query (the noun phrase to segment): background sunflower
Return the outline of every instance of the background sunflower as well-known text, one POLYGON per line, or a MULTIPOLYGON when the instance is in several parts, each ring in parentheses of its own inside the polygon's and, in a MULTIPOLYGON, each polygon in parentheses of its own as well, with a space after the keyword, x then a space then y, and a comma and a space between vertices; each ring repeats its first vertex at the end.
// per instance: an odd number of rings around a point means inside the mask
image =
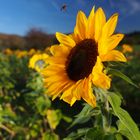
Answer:
POLYGON ((45 54, 36 54, 31 57, 29 63, 29 68, 35 69, 36 71, 40 72, 46 64, 46 61, 45 61, 48 56, 48 55, 44 53, 45 54))

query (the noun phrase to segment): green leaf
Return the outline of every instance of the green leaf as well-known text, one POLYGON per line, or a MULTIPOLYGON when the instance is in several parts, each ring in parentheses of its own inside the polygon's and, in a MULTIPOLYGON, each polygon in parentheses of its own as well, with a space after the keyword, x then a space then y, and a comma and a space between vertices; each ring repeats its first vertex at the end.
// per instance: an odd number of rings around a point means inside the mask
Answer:
POLYGON ((116 138, 114 134, 107 134, 109 135, 105 135, 103 139, 104 140, 116 140, 116 138))
POLYGON ((39 112, 43 115, 45 115, 46 111, 46 109, 48 109, 51 105, 51 101, 49 99, 42 96, 40 96, 36 101, 36 105, 38 109, 39 112))
POLYGON ((84 107, 81 112, 77 115, 76 116, 76 117, 85 116, 89 114, 92 109, 93 111, 93 107, 92 107, 88 104, 84 104, 84 107))
POLYGON ((87 133, 85 137, 86 140, 103 140, 104 134, 104 133, 103 129, 97 128, 91 128, 87 133))
POLYGON ((77 132, 73 132, 69 134, 66 138, 63 139, 65 140, 76 140, 80 138, 86 134, 89 129, 90 128, 81 128, 83 129, 78 129, 77 132))
MULTIPOLYGON (((124 135, 125 136, 129 139, 131 139, 131 133, 130 133, 126 130, 124 125, 119 121, 118 124, 118 129, 120 130, 118 130, 120 134, 124 135)), ((133 139, 132 138, 132 140, 133 140, 133 139)))
POLYGON ((132 140, 136 140, 140 139, 140 134, 139 130, 137 126, 128 113, 128 112, 120 108, 118 112, 119 117, 120 119, 120 123, 118 125, 118 129, 120 130, 118 130, 121 134, 125 136, 129 139, 132 140))
POLYGON ((62 119, 68 123, 72 122, 72 118, 68 117, 69 116, 62 115, 62 119))
MULTIPOLYGON (((113 107, 115 107, 115 109, 118 109, 120 107, 121 103, 121 97, 116 94, 112 92, 108 92, 107 95, 109 95, 108 98, 109 101, 112 106, 113 107)), ((114 109, 114 108, 113 108, 113 109, 114 109)))
POLYGON ((75 116, 76 118, 70 126, 69 128, 73 127, 74 125, 83 123, 87 122, 90 118, 90 115, 89 114, 92 109, 93 109, 90 105, 86 104, 85 104, 84 108, 82 110, 79 114, 75 116))
POLYGON ((59 140, 59 136, 56 134, 51 132, 47 132, 43 134, 42 140, 59 140))
POLYGON ((99 110, 95 109, 93 109, 90 105, 86 104, 85 104, 84 108, 82 110, 79 114, 75 116, 76 118, 70 126, 69 128, 70 128, 77 124, 82 124, 90 120, 91 116, 95 116, 95 115, 99 114, 99 110))
POLYGON ((109 69, 108 72, 108 73, 116 76, 121 78, 130 84, 138 88, 138 86, 128 77, 121 72, 117 70, 113 69, 109 69))
POLYGON ((120 101, 119 96, 117 97, 118 96, 114 94, 116 93, 110 93, 112 94, 107 94, 109 95, 108 98, 109 101, 113 109, 115 116, 117 116, 119 118, 120 122, 121 125, 119 125, 120 133, 127 137, 131 140, 136 140, 140 139, 140 133, 138 128, 134 121, 133 121, 131 117, 127 112, 128 111, 123 110, 120 106, 121 100, 120 101), (130 134, 129 136, 127 135, 130 134))
POLYGON ((69 128, 70 128, 77 124, 82 124, 90 120, 91 117, 90 116, 86 116, 84 117, 76 118, 70 126, 69 128))
POLYGON ((62 115, 61 111, 57 109, 58 110, 47 110, 47 119, 49 124, 52 129, 55 129, 60 122, 61 118, 62 120, 62 115))
POLYGON ((116 138, 116 140, 123 140, 123 139, 122 135, 117 133, 115 136, 116 138))

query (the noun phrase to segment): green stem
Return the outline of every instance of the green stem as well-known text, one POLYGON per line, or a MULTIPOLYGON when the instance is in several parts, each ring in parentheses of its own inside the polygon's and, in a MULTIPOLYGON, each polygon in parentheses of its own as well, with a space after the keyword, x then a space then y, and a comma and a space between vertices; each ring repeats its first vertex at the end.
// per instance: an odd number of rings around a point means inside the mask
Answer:
POLYGON ((107 95, 104 96, 104 102, 103 100, 104 103, 102 107, 101 106, 102 118, 102 123, 104 131, 109 131, 111 123, 110 113, 108 100, 107 99, 107 95))
POLYGON ((107 91, 104 90, 100 88, 95 88, 95 92, 97 96, 96 95, 98 103, 100 104, 98 104, 100 107, 101 113, 101 117, 102 118, 98 119, 99 116, 97 117, 95 123, 97 123, 96 125, 100 124, 100 125, 103 129, 105 132, 109 132, 110 131, 111 121, 112 117, 111 119, 112 116, 111 116, 109 104, 108 99, 107 91), (100 120, 100 122, 97 121, 100 120), (102 124, 101 122, 102 120, 102 124))

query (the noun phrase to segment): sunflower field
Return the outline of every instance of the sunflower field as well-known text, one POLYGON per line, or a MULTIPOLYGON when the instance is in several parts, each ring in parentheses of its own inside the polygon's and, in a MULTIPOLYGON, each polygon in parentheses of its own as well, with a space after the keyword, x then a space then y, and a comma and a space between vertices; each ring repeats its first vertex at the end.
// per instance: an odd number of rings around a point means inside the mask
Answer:
MULTIPOLYGON (((42 48, 36 46, 30 43, 31 47, 17 49, 9 47, 1 49, 0 56, 0 140, 128 140, 140 140, 140 133, 139 129, 140 125, 140 112, 140 47, 139 42, 129 43, 130 38, 121 33, 116 33, 115 30, 118 20, 118 14, 116 13, 107 19, 102 7, 97 9, 96 11, 94 6, 87 17, 84 12, 80 11, 77 14, 75 27, 73 33, 67 34, 56 32, 56 36, 52 40, 49 45, 42 48)), ((137 39, 134 35, 133 40, 137 39)))

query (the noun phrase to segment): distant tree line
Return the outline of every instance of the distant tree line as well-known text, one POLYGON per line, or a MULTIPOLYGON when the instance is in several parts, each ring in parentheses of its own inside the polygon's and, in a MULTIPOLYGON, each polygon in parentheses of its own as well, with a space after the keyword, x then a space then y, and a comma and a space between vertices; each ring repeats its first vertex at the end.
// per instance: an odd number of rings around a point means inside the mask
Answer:
POLYGON ((136 44, 140 44, 140 32, 131 32, 133 33, 126 34, 124 38, 121 43, 121 44, 125 44, 123 43, 132 45, 136 44))
MULTIPOLYGON (((11 48, 13 50, 17 49, 26 50, 24 49, 29 50, 31 48, 40 49, 42 50, 54 44, 57 44, 58 42, 54 34, 49 34, 40 29, 36 28, 31 28, 26 34, 25 36, 13 35, 4 34, 0 34, 0 50, 7 48, 11 48)), ((132 32, 134 33, 126 34, 124 38, 121 42, 120 45, 125 43, 128 44, 132 45, 135 44, 140 44, 140 32, 132 32)))
POLYGON ((27 50, 31 48, 40 49, 42 50, 46 48, 47 47, 52 46, 50 45, 58 43, 56 39, 54 34, 49 34, 40 29, 36 28, 33 28, 29 30, 26 35, 22 37, 23 36, 14 35, 0 34, 0 48, 1 50, 6 48, 10 48, 14 50, 17 49, 25 49, 27 50))

